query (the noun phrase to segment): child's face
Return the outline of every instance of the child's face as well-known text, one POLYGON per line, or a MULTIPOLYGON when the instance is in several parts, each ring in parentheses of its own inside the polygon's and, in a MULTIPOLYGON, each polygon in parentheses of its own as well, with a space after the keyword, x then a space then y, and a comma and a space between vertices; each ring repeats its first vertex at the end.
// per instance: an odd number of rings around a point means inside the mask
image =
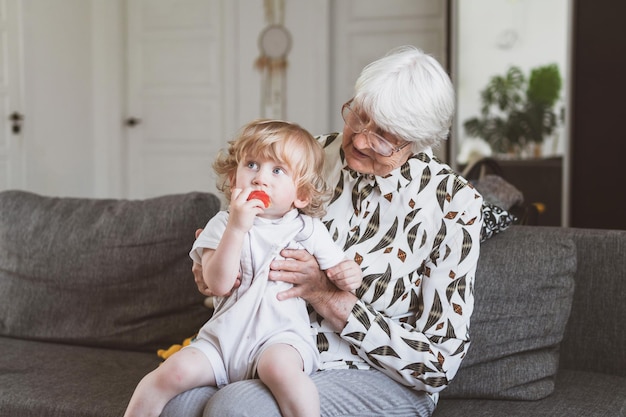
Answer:
POLYGON ((272 159, 257 157, 247 155, 238 165, 235 180, 235 188, 259 190, 265 191, 270 196, 270 206, 263 213, 260 217, 273 218, 277 218, 281 217, 290 210, 294 208, 303 208, 309 203, 308 199, 304 200, 299 198, 292 172, 289 167, 272 159))

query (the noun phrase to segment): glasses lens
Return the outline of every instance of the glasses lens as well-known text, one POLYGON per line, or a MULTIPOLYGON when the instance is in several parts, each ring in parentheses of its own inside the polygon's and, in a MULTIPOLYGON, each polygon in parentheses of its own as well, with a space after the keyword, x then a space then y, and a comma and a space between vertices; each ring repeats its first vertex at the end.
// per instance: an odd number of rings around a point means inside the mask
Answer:
POLYGON ((387 142, 384 138, 377 134, 372 132, 367 132, 368 134, 369 143, 373 150, 383 156, 390 156, 393 152, 393 146, 387 142))
POLYGON ((342 109, 342 117, 344 121, 352 131, 356 133, 360 133, 363 128, 362 123, 356 114, 348 105, 344 105, 342 109))

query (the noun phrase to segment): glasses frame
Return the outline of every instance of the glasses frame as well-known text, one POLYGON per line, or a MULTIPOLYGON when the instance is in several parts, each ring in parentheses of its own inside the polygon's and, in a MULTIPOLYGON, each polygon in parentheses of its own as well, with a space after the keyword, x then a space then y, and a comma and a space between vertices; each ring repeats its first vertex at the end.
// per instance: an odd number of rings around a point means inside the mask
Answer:
POLYGON ((355 134, 364 134, 367 140, 369 147, 377 153, 385 157, 388 157, 408 146, 412 142, 406 141, 399 145, 395 146, 382 136, 364 127, 366 124, 351 106, 352 99, 342 105, 341 111, 341 115, 344 122, 355 134), (350 123, 348 121, 346 115, 346 108, 349 113, 348 115, 359 123, 360 129, 358 130, 350 123), (381 144, 384 147, 389 147, 389 152, 383 152, 380 148, 381 144))

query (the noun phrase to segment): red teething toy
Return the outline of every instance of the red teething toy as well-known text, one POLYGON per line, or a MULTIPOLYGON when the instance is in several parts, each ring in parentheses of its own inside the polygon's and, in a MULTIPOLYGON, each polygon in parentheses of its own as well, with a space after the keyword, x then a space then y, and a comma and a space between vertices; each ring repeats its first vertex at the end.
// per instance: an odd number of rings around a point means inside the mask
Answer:
POLYGON ((264 205, 267 209, 270 205, 270 198, 264 191, 258 190, 253 190, 249 195, 247 199, 247 200, 256 199, 260 200, 264 205))

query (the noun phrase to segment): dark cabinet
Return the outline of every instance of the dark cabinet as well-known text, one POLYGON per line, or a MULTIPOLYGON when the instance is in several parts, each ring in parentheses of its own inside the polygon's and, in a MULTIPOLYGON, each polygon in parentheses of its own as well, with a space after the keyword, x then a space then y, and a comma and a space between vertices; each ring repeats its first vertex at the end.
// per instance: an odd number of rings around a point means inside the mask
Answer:
POLYGON ((535 204, 538 208, 537 225, 562 226, 562 200, 563 178, 563 157, 554 157, 552 158, 524 159, 516 159, 498 160, 504 178, 523 193, 525 204, 535 204))

